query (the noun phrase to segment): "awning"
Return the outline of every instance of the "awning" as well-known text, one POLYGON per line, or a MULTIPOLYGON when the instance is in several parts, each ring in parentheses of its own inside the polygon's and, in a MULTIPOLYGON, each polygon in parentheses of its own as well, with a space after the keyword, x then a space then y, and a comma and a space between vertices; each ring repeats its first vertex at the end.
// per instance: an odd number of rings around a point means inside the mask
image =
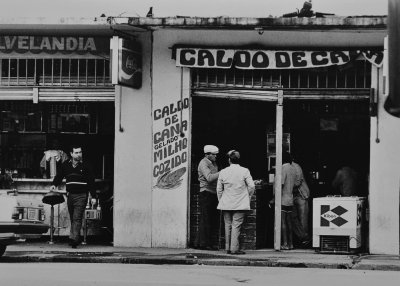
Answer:
POLYGON ((80 88, 73 88, 75 89, 68 88, 64 89, 60 88, 55 88, 20 87, 16 88, 0 88, 0 100, 29 100, 35 102, 46 102, 65 101, 74 102, 78 101, 87 102, 97 102, 114 101, 115 97, 115 87, 103 88, 86 88, 88 89, 80 88))

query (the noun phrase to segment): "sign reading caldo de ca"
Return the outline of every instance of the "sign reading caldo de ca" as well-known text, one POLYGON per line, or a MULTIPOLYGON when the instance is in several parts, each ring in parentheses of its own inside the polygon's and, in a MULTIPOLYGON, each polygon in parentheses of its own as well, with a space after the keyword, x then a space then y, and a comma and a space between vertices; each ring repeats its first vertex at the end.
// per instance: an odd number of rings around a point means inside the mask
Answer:
POLYGON ((290 69, 313 68, 323 67, 335 65, 342 65, 350 62, 352 56, 361 54, 369 61, 378 66, 382 65, 382 52, 360 51, 286 51, 262 50, 226 49, 212 49, 190 48, 176 48, 176 66, 181 67, 208 68, 214 68, 229 69, 233 67, 240 69, 290 69))

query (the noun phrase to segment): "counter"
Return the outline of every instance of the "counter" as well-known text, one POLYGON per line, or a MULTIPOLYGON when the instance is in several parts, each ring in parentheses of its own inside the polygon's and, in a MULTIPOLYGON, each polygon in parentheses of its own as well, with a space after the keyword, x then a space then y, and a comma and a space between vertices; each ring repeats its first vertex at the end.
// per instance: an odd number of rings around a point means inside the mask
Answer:
MULTIPOLYGON (((18 196, 35 199, 41 201, 44 195, 49 192, 53 179, 31 178, 13 178, 14 182, 11 187, 17 189, 18 196)), ((54 225, 55 229, 54 234, 55 240, 59 236, 68 236, 70 229, 70 222, 66 199, 65 196, 65 202, 54 206, 54 225)), ((104 234, 105 230, 102 220, 88 220, 88 236, 100 236, 104 234)), ((109 189, 109 182, 96 179, 96 189, 98 190, 109 189)), ((51 205, 44 204, 46 214, 45 223, 50 224, 51 205)), ((58 188, 59 193, 66 195, 65 186, 65 180, 58 188)), ((1 189, 0 194, 6 194, 9 190, 1 189)), ((50 230, 45 234, 46 235, 50 235, 50 230)), ((102 209, 104 204, 101 201, 102 209)), ((83 236, 83 229, 82 234, 83 236)))

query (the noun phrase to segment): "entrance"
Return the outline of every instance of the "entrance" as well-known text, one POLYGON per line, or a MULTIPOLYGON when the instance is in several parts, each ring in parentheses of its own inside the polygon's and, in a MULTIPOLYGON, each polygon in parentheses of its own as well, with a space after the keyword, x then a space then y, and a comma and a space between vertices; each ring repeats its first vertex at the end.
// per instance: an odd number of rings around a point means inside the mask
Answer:
MULTIPOLYGON (((312 235, 312 202, 313 198, 342 195, 338 189, 333 187, 333 181, 338 170, 342 167, 346 166, 350 167, 355 171, 357 180, 354 191, 351 195, 361 197, 368 197, 368 185, 370 154, 370 128, 369 105, 368 101, 360 101, 294 100, 284 102, 284 112, 283 125, 284 132, 290 133, 291 145, 291 153, 296 161, 302 168, 305 179, 310 189, 308 224, 309 228, 309 234, 312 235)), ((301 242, 294 234, 295 247, 301 247, 301 242)), ((368 224, 365 224, 363 237, 367 237, 368 224)))
POLYGON ((370 143, 370 122, 368 101, 330 101, 322 100, 302 101, 290 101, 284 103, 284 130, 290 132, 291 138, 291 153, 302 167, 306 179, 310 186, 313 197, 319 197, 329 195, 340 195, 337 190, 333 189, 331 184, 338 169, 344 165, 352 167, 357 173, 358 181, 355 196, 368 196, 369 157, 370 143))
MULTIPOLYGON (((220 151, 216 161, 220 170, 228 166, 226 154, 229 150, 235 149, 241 153, 241 165, 249 169, 254 180, 260 180, 267 177, 267 132, 275 130, 276 102, 272 102, 249 100, 234 100, 200 97, 192 97, 192 159, 191 164, 192 168, 191 179, 191 225, 190 244, 196 247, 196 237, 198 232, 199 216, 198 192, 199 193, 197 169, 198 164, 204 156, 203 146, 208 144, 217 145, 220 151)), ((252 202, 253 212, 247 215, 247 219, 243 228, 242 241, 244 248, 261 248, 273 246, 273 209, 268 209, 268 202, 272 197, 272 184, 257 190, 252 202)), ((218 236, 223 230, 223 222, 218 222, 212 227, 214 235, 214 244, 223 245, 223 233, 220 240, 218 236)))
MULTIPOLYGON (((192 144, 190 206, 190 246, 196 246, 200 212, 198 198, 199 191, 197 169, 198 163, 203 157, 203 146, 209 144, 219 146, 220 152, 217 161, 219 169, 227 167, 228 163, 225 154, 233 148, 241 153, 241 165, 249 169, 254 180, 259 180, 252 202, 252 210, 248 215, 242 230, 241 242, 244 249, 267 248, 274 248, 274 210, 268 207, 268 202, 273 196, 273 186, 269 180, 274 162, 269 162, 269 138, 274 134, 276 126, 276 102, 198 97, 192 97, 192 144)), ((368 196, 368 188, 370 124, 368 101, 300 100, 283 100, 283 116, 284 150, 288 149, 302 167, 305 178, 311 190, 309 218, 310 234, 312 230, 312 198, 338 194, 330 185, 338 168, 344 164, 352 166, 358 174, 357 196, 368 196)), ((219 221, 220 217, 216 217, 215 224, 212 228, 214 235, 214 244, 223 247, 223 222, 219 221)), ((297 248, 302 247, 298 240, 297 248)))

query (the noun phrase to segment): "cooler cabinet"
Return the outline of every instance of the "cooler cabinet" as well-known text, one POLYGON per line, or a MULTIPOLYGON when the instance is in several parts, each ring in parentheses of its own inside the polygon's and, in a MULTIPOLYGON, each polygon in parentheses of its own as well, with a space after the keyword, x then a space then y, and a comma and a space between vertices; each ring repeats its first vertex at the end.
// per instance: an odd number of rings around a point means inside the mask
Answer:
POLYGON ((350 197, 328 196, 313 199, 313 234, 312 245, 317 251, 329 253, 346 253, 355 252, 361 249, 364 244, 363 229, 365 209, 365 198, 361 197, 350 197))

